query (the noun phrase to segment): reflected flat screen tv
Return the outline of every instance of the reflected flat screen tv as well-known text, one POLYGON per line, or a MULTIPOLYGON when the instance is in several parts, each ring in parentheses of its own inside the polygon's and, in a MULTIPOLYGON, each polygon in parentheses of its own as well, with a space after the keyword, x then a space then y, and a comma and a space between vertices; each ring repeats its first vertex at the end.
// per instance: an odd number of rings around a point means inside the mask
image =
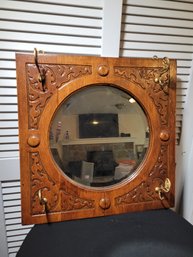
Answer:
POLYGON ((94 138, 113 137, 119 137, 119 133, 118 114, 106 113, 102 114, 101 113, 97 114, 80 114, 79 117, 79 138, 94 138))

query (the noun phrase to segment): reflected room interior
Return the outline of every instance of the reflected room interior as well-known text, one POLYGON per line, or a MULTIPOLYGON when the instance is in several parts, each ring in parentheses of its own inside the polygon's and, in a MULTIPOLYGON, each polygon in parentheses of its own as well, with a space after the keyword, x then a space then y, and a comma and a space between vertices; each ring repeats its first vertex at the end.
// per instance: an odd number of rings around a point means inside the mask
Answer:
POLYGON ((67 177, 82 185, 96 187, 101 187, 113 185, 128 178, 134 174, 137 168, 144 158, 149 144, 149 125, 145 114, 142 108, 132 96, 126 92, 119 89, 116 85, 106 84, 98 84, 94 85, 90 85, 78 91, 63 101, 53 117, 49 132, 50 148, 54 160, 67 177))

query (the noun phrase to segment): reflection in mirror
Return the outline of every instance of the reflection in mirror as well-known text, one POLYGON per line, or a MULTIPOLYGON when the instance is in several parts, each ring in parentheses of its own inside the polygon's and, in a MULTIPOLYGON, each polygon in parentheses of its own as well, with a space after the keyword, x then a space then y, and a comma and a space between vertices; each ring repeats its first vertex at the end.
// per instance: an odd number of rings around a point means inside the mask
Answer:
POLYGON ((56 163, 67 176, 73 180, 81 184, 93 187, 101 187, 113 185, 131 176, 143 159, 149 143, 149 129, 147 119, 144 112, 140 106, 132 96, 112 85, 91 85, 73 94, 61 104, 59 108, 55 114, 50 127, 50 146, 53 157, 56 163))

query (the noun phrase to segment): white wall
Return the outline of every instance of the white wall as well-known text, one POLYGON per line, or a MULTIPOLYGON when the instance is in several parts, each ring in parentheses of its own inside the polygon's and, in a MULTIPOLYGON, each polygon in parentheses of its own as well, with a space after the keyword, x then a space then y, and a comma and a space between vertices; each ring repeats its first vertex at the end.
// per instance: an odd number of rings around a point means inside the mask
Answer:
POLYGON ((181 204, 182 212, 184 216, 187 220, 193 224, 193 100, 192 102, 193 96, 193 66, 192 69, 190 80, 190 84, 188 90, 188 95, 184 111, 184 116, 182 134, 182 138, 180 146, 178 152, 178 157, 179 161, 177 164, 177 175, 182 178, 183 183, 182 184, 176 186, 179 186, 183 202, 181 204))

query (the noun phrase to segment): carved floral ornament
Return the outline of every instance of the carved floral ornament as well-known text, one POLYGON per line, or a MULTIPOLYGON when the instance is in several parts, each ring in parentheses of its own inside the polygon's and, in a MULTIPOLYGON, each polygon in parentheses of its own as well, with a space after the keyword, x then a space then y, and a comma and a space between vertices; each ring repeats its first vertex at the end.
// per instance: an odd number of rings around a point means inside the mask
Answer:
POLYGON ((54 92, 64 84, 77 78, 81 76, 87 75, 92 73, 91 66, 79 65, 40 65, 40 70, 44 70, 45 77, 45 81, 44 92, 42 89, 42 84, 40 80, 39 82, 38 75, 38 71, 35 64, 27 64, 27 78, 29 86, 28 97, 30 111, 29 122, 29 129, 37 129, 39 120, 42 112, 45 107, 47 102, 54 92))
POLYGON ((31 199, 32 197, 31 206, 31 211, 33 215, 44 213, 44 209, 39 202, 39 198, 38 193, 40 190, 49 201, 46 206, 48 213, 55 212, 59 212, 64 211, 68 212, 72 210, 85 209, 89 209, 94 207, 94 200, 81 199, 73 192, 67 189, 65 186, 58 188, 55 181, 50 177, 44 168, 41 162, 40 157, 38 151, 31 154, 32 165, 31 163, 31 199))
MULTIPOLYGON (((44 92, 42 89, 42 85, 38 78, 38 71, 35 64, 27 64, 27 74, 29 86, 28 98, 30 110, 30 115, 29 119, 30 129, 37 129, 39 120, 42 112, 45 107, 48 100, 53 95, 56 90, 66 83, 75 79, 79 77, 87 75, 92 74, 92 70, 91 66, 79 65, 40 65, 40 70, 44 70, 45 78, 46 76, 44 92)), ((154 67, 150 68, 145 67, 141 68, 135 67, 122 67, 114 66, 114 74, 130 81, 140 87, 143 88, 152 99, 160 115, 162 125, 167 124, 168 116, 167 104, 168 98, 168 86, 170 81, 169 76, 169 60, 165 58, 163 60, 163 67, 155 68, 154 67)), ((109 70, 107 66, 99 66, 99 75, 103 76, 108 74, 109 70)))
MULTIPOLYGON (((167 197, 163 196, 161 190, 158 194, 155 190, 156 186, 160 191, 167 177, 171 177, 172 183, 174 182, 173 167, 173 157, 168 157, 174 154, 174 137, 172 133, 175 128, 169 114, 174 106, 174 93, 171 94, 171 82, 175 83, 175 78, 171 77, 171 64, 174 71, 173 61, 170 62, 167 58, 149 61, 141 59, 136 61, 130 60, 128 62, 122 58, 118 62, 116 58, 109 59, 94 57, 91 58, 85 57, 76 58, 72 57, 62 57, 58 59, 53 57, 41 57, 38 64, 33 62, 33 58, 20 55, 17 62, 18 82, 23 85, 18 87, 20 99, 27 97, 27 102, 20 104, 20 120, 25 118, 25 122, 21 122, 21 132, 20 137, 25 136, 24 140, 20 140, 22 145, 21 151, 29 157, 21 160, 21 167, 22 179, 26 182, 22 183, 23 191, 29 186, 28 194, 22 193, 22 200, 24 209, 27 202, 30 210, 24 218, 24 224, 49 222, 50 217, 52 222, 74 218, 90 217, 129 211, 131 206, 135 206, 136 210, 143 210, 142 204, 156 208, 173 205, 174 199, 174 188, 172 184, 172 188, 167 197), (105 83, 110 84, 116 81, 118 85, 119 78, 126 85, 132 83, 132 91, 136 88, 153 107, 156 113, 157 131, 153 134, 153 138, 146 158, 139 167, 139 170, 132 179, 114 187, 95 189, 83 187, 71 182, 57 170, 49 156, 43 155, 45 138, 41 127, 44 122, 45 116, 45 111, 52 101, 53 97, 59 90, 63 92, 65 88, 75 84, 84 81, 85 85, 100 84, 105 83), (157 147, 152 145, 157 137, 157 147), (28 170, 27 180, 25 177, 25 170, 28 170), (25 68, 25 74, 22 75, 21 69, 25 68), (39 77, 43 73, 43 81, 39 77), (150 154, 154 154, 151 162, 150 154), (164 199, 160 203, 160 195, 164 199), (23 86, 26 90, 19 89, 23 86)), ((54 110, 58 106, 53 106, 54 110)), ((48 154, 49 150, 45 149, 48 154)))

